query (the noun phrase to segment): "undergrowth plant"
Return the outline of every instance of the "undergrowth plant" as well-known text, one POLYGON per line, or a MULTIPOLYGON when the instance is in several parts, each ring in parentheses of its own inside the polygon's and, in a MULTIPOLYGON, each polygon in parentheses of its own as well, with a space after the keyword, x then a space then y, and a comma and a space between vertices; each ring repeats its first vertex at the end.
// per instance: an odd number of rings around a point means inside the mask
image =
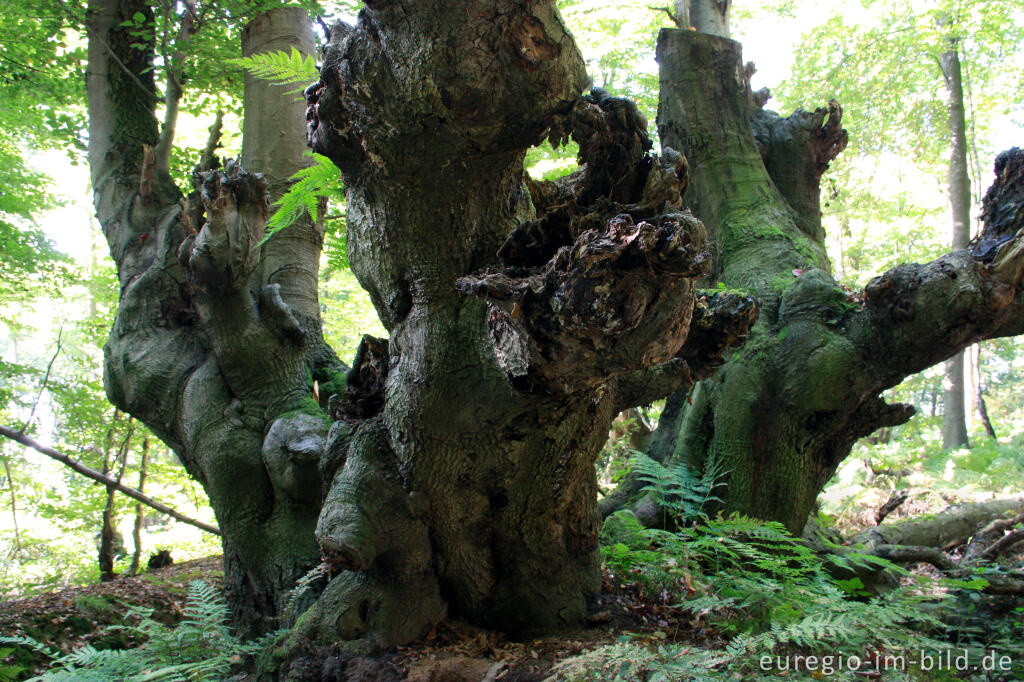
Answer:
POLYGON ((26 647, 52 658, 52 669, 28 682, 109 682, 113 680, 128 682, 204 682, 224 679, 246 657, 264 649, 268 641, 281 633, 272 633, 256 641, 245 642, 236 636, 227 624, 228 612, 225 602, 216 589, 201 581, 191 581, 183 620, 171 628, 153 619, 151 610, 134 607, 129 610, 129 618, 138 618, 138 624, 114 626, 108 629, 124 631, 145 643, 136 648, 119 650, 103 650, 87 645, 67 654, 62 654, 31 638, 25 637, 0 638, 0 643, 26 647))
MULTIPOLYGON (((661 680, 777 678, 762 667, 762 658, 819 652, 859 662, 865 671, 880 653, 947 649, 952 645, 941 640, 946 628, 937 610, 946 598, 938 582, 910 580, 906 570, 876 557, 847 550, 839 555, 821 556, 802 539, 794 537, 780 524, 737 515, 712 517, 709 512, 723 472, 715 465, 699 476, 683 465, 670 469, 640 454, 633 458, 634 471, 645 484, 644 489, 667 514, 665 529, 645 528, 628 509, 611 515, 602 529, 602 549, 608 578, 646 602, 657 602, 659 609, 685 624, 682 633, 700 629, 727 643, 713 651, 706 648, 661 641, 651 648, 635 637, 567 660, 554 667, 551 680, 661 680), (841 581, 829 573, 838 567, 852 571, 862 568, 891 570, 904 577, 907 584, 881 596, 870 597, 858 589, 855 581, 841 581)), ((802 679, 790 670, 789 679, 802 679)))

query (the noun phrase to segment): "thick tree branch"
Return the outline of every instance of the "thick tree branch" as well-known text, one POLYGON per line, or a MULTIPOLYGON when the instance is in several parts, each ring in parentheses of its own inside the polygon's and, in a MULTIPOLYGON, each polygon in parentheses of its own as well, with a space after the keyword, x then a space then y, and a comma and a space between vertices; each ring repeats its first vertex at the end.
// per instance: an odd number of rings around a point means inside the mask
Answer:
POLYGON ((11 439, 35 450, 67 466, 73 470, 108 487, 116 490, 154 509, 179 521, 196 527, 215 535, 220 535, 220 530, 216 527, 201 521, 190 518, 155 500, 135 489, 121 484, 118 480, 105 475, 88 467, 60 452, 42 444, 30 437, 20 432, 5 426, 0 426, 0 435, 11 439))
MULTIPOLYGON (((838 105, 784 119, 760 112, 759 150, 750 127, 752 100, 737 43, 690 31, 662 30, 657 52, 662 74, 658 125, 663 144, 681 149, 689 158, 691 207, 708 228, 714 259, 713 276, 734 288, 744 288, 765 301, 760 318, 743 353, 733 354, 727 367, 711 378, 706 400, 667 428, 686 429, 676 437, 680 457, 698 462, 713 454, 732 472, 724 501, 728 509, 783 521, 794 531, 803 525, 815 497, 856 440, 880 426, 904 422, 912 413, 906 406, 887 405, 877 396, 907 375, 939 362, 976 340, 1024 332, 1024 299, 1020 291, 1024 247, 1017 247, 1019 227, 1002 229, 983 241, 977 254, 962 249, 929 264, 900 266, 870 283, 862 295, 843 290, 829 273, 821 242, 818 182, 823 168, 845 143, 838 105)), ((997 187, 1005 187, 991 202, 1010 207, 999 215, 1017 215, 1017 154, 997 163, 997 187)))
POLYGON ((666 396, 674 391, 687 388, 697 381, 707 378, 724 362, 723 354, 729 349, 742 344, 758 316, 760 304, 755 298, 731 292, 700 292, 697 296, 688 336, 684 344, 673 359, 650 368, 637 370, 619 378, 617 410, 646 404, 666 396))
POLYGON ((1024 529, 1018 529, 1008 533, 978 555, 978 559, 993 559, 1005 552, 1012 550, 1014 546, 1024 541, 1024 529))
POLYGON ((864 309, 856 314, 848 327, 850 335, 865 357, 884 358, 885 362, 872 364, 888 385, 955 354, 973 342, 1016 331, 1024 317, 1024 300, 1021 290, 1024 279, 1024 175, 1024 150, 1014 149, 1000 155, 996 162, 996 179, 985 197, 982 232, 969 251, 955 251, 929 264, 900 266, 871 281, 864 291, 864 309))

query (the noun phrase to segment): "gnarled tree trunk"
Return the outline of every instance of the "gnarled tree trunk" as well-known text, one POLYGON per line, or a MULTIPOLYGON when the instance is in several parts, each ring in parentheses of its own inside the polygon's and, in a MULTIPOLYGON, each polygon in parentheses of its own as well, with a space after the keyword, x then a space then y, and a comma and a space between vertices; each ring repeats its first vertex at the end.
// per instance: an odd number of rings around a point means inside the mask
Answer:
MULTIPOLYGON (((121 25, 139 13, 149 17, 149 5, 135 0, 95 0, 89 5, 89 58, 90 162, 97 214, 118 269, 121 292, 118 314, 105 349, 105 386, 115 405, 144 421, 175 453, 207 492, 223 532, 227 594, 238 622, 251 632, 271 628, 294 581, 317 563, 319 551, 313 534, 322 494, 317 469, 328 422, 313 397, 312 381, 328 384, 344 369, 322 340, 315 286, 322 235, 313 223, 298 225, 259 248, 267 212, 267 188, 273 196, 299 167, 304 140, 301 102, 257 81, 247 82, 245 159, 262 164, 263 177, 249 174, 233 163, 224 172, 205 168, 193 196, 183 198, 168 174, 165 155, 153 154, 158 141, 151 50, 137 48, 138 38, 121 25)), ((294 45, 309 54, 314 45, 307 13, 295 7, 262 14, 245 33, 246 53, 294 45)))
POLYGON ((599 587, 595 461, 615 414, 705 374, 725 348, 743 336, 757 309, 747 298, 724 295, 695 304, 694 280, 706 269, 703 227, 681 208, 686 161, 669 149, 661 159, 650 155, 645 123, 633 103, 598 92, 580 99, 586 78, 581 60, 552 3, 369 3, 356 26, 334 25, 319 83, 308 90, 311 145, 340 166, 347 188, 349 259, 360 282, 368 291, 391 338, 364 340, 328 446, 338 464, 316 533, 338 575, 293 633, 293 640, 367 637, 382 643, 414 637, 446 612, 505 631, 523 634, 576 624, 599 587), (578 140, 585 169, 557 183, 528 183, 522 167, 525 151, 545 137, 578 140), (704 321, 701 333, 686 336, 693 320, 704 321))
MULTIPOLYGON (((348 376, 321 339, 316 300, 316 267, 322 235, 315 224, 295 226, 258 248, 270 196, 297 167, 298 156, 282 156, 301 117, 266 86, 247 81, 244 163, 267 175, 255 175, 237 164, 200 173, 194 195, 181 198, 150 146, 157 142, 149 52, 133 48, 120 23, 147 8, 136 0, 94 0, 90 24, 90 152, 98 213, 118 266, 123 295, 106 352, 106 382, 111 399, 159 433, 207 490, 224 536, 227 595, 242 624, 264 629, 284 607, 285 594, 322 552, 331 573, 329 585, 307 581, 297 600, 320 598, 298 621, 285 651, 346 638, 387 645, 416 638, 447 612, 514 633, 578 624, 599 584, 595 461, 614 415, 709 374, 726 348, 744 337, 758 310, 751 299, 726 293, 699 297, 693 284, 707 269, 704 227, 682 207, 687 161, 670 150, 656 158, 636 105, 600 92, 581 98, 587 75, 552 2, 369 2, 356 26, 334 25, 319 83, 308 91, 310 142, 340 166, 347 188, 349 261, 391 335, 387 340, 365 337, 348 376), (523 171, 524 152, 544 138, 579 141, 585 169, 559 183, 529 183, 523 171), (314 380, 324 405, 313 401, 314 380)), ((287 45, 297 36, 308 51, 308 16, 287 8, 262 15, 245 33, 245 53, 287 45)))
MULTIPOLYGON (((1007 153, 997 164, 997 180, 990 193, 986 235, 970 251, 959 250, 927 265, 903 265, 871 281, 862 294, 843 290, 828 273, 818 202, 818 180, 830 160, 845 146, 838 105, 781 118, 760 108, 766 98, 750 91, 737 42, 689 31, 663 30, 658 43, 661 83, 659 130, 663 144, 683 151, 690 161, 692 210, 707 226, 714 256, 713 279, 755 295, 763 301, 760 318, 743 350, 734 352, 718 374, 698 384, 689 400, 672 400, 649 447, 660 458, 686 461, 699 468, 713 457, 729 472, 725 509, 783 522, 793 531, 801 530, 817 495, 858 437, 907 420, 913 412, 909 406, 885 404, 878 395, 904 377, 949 357, 977 339, 1022 333, 1018 230, 1021 153, 1007 153)), ((606 504, 605 512, 625 500, 628 487, 606 504)))

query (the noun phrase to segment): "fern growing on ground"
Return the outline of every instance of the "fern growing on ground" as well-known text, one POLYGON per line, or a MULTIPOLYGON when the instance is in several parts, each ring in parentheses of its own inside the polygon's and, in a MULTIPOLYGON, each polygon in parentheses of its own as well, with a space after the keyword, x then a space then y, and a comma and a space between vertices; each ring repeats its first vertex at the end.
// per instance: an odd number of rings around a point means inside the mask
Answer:
POLYGON ((636 451, 630 460, 629 464, 633 472, 645 484, 641 491, 651 493, 661 509, 679 525, 695 520, 707 518, 706 509, 709 503, 722 501, 713 494, 715 489, 724 485, 721 480, 726 472, 715 458, 709 459, 700 475, 695 474, 690 467, 683 462, 670 470, 642 452, 636 451))
MULTIPOLYGON (((930 588, 940 583, 902 586, 885 595, 866 600, 831 575, 826 562, 848 566, 870 564, 907 575, 905 570, 878 558, 849 552, 835 559, 824 558, 778 524, 736 515, 711 519, 706 510, 722 473, 716 467, 699 477, 682 465, 671 470, 640 454, 632 462, 648 493, 670 514, 675 530, 645 529, 630 511, 620 511, 608 518, 602 530, 602 551, 609 578, 634 591, 641 600, 656 600, 687 622, 687 629, 700 627, 728 641, 726 648, 717 650, 660 642, 651 647, 635 639, 589 652, 556 665, 550 680, 642 680, 777 679, 777 675, 762 668, 763 658, 806 653, 868 658, 868 653, 948 650, 951 644, 935 639, 947 633, 938 611, 946 595, 930 588)), ((795 670, 786 672, 789 679, 802 679, 795 670)))
POLYGON ((228 613, 226 605, 217 590, 201 581, 192 581, 190 585, 187 605, 184 610, 184 619, 176 626, 171 628, 152 619, 152 611, 131 608, 128 612, 141 620, 137 625, 115 626, 147 641, 136 649, 114 650, 100 650, 88 645, 63 656, 31 638, 0 638, 0 642, 28 647, 53 658, 52 669, 28 682, 107 682, 114 680, 129 682, 204 682, 224 679, 243 658, 261 651, 270 639, 280 633, 273 633, 253 642, 242 642, 227 625, 228 613))

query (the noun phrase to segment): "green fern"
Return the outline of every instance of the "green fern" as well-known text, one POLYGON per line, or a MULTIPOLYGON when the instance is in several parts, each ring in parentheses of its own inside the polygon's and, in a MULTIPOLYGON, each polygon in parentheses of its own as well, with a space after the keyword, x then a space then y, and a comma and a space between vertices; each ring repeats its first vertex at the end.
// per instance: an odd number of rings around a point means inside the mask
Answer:
POLYGON ((674 682, 680 680, 720 680, 724 677, 714 669, 728 663, 728 658, 719 652, 674 644, 655 646, 647 646, 630 640, 618 644, 599 647, 580 655, 563 660, 554 666, 544 682, 631 682, 635 680, 645 680, 649 682, 674 682))
POLYGON ((655 502, 671 515, 679 525, 707 517, 705 507, 712 502, 721 502, 720 498, 714 495, 713 491, 724 484, 721 480, 726 472, 713 457, 706 462, 703 473, 698 477, 686 463, 681 463, 670 469, 641 452, 636 451, 629 462, 634 474, 645 484, 641 491, 652 493, 655 502))
MULTIPOLYGON (((883 569, 907 576, 906 570, 887 561, 844 547, 835 547, 835 555, 820 555, 801 538, 793 537, 783 525, 739 515, 710 518, 706 508, 719 484, 721 469, 713 466, 700 478, 684 467, 668 468, 638 453, 631 462, 645 489, 675 520, 674 530, 645 529, 630 511, 619 511, 607 519, 600 535, 607 576, 644 600, 654 600, 729 641, 724 651, 709 652, 695 647, 683 650, 674 644, 656 650, 635 641, 602 648, 558 665, 551 680, 626 679, 775 679, 758 666, 759 657, 825 651, 861 656, 870 651, 942 650, 952 645, 936 640, 950 633, 941 618, 949 586, 939 582, 917 581, 879 597, 856 600, 830 572, 834 567, 883 569)), ((961 583, 958 588, 980 586, 981 580, 961 583)))
MULTIPOLYGON (((320 203, 329 197, 341 195, 340 171, 328 157, 309 152, 316 163, 298 171, 290 179, 292 183, 287 191, 274 203, 275 211, 268 220, 265 236, 260 244, 266 243, 273 236, 307 214, 315 220, 320 210, 320 203)), ((334 250, 347 268, 347 257, 341 254, 345 254, 343 235, 338 244, 338 238, 333 241, 334 250)), ((344 228, 342 224, 340 234, 344 235, 344 228)))
POLYGON ((303 56, 296 48, 292 47, 291 52, 277 51, 271 51, 255 54, 248 57, 229 59, 228 63, 241 67, 260 78, 284 85, 302 83, 303 87, 287 92, 291 94, 301 92, 311 82, 316 81, 319 77, 319 71, 312 56, 303 56))
MULTIPOLYGON (((325 156, 308 152, 316 162, 296 172, 290 179, 290 187, 274 204, 275 210, 268 221, 265 235, 260 245, 306 215, 316 220, 323 201, 333 197, 339 206, 343 206, 343 191, 338 168, 325 156)), ((271 51, 229 60, 231 64, 242 67, 257 77, 284 85, 300 83, 302 87, 289 91, 288 95, 301 92, 307 84, 319 78, 319 71, 312 56, 305 57, 293 47, 290 52, 271 51)), ((344 220, 331 224, 325 236, 325 244, 328 248, 328 263, 330 271, 348 267, 344 220)))
POLYGON ((140 648, 121 650, 100 650, 88 644, 64 656, 29 638, 0 638, 0 642, 25 646, 41 652, 53 659, 53 668, 32 681, 57 682, 108 682, 112 680, 123 680, 127 682, 200 682, 224 679, 243 657, 254 654, 265 648, 266 643, 281 633, 272 633, 257 641, 244 643, 227 627, 228 609, 218 590, 201 581, 192 581, 183 620, 173 628, 153 620, 151 611, 135 608, 129 610, 129 616, 141 619, 137 625, 114 626, 109 630, 125 630, 146 641, 140 648))

